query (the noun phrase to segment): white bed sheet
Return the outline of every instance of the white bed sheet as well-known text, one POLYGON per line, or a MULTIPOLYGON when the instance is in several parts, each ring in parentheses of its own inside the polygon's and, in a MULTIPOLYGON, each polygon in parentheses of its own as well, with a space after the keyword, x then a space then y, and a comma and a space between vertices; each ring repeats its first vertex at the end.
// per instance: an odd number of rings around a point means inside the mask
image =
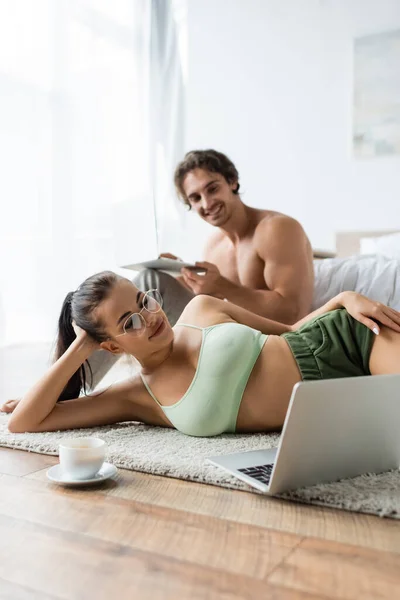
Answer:
POLYGON ((317 308, 342 291, 350 290, 358 292, 374 300, 382 302, 395 309, 400 311, 400 260, 389 258, 379 254, 373 255, 356 255, 344 258, 323 259, 314 261, 315 283, 314 287, 313 310, 317 308))

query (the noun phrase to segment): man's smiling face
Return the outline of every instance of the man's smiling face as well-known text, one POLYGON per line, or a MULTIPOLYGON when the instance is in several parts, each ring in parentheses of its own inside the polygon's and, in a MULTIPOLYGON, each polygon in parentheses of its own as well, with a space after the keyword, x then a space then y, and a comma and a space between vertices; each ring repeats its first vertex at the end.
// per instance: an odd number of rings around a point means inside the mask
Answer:
POLYGON ((234 203, 238 197, 234 192, 237 187, 237 181, 228 183, 222 175, 202 169, 196 168, 188 173, 185 178, 182 186, 186 197, 192 209, 198 213, 201 218, 213 226, 220 227, 224 225, 229 219, 231 215, 234 203))

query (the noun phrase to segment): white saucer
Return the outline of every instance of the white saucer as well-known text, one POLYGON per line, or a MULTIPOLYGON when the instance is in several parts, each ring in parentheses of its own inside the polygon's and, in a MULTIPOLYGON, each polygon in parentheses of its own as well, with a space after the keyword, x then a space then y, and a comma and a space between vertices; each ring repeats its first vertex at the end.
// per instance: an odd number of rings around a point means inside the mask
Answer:
POLYGON ((59 463, 51 467, 46 473, 49 480, 62 485, 68 485, 81 486, 94 483, 98 483, 106 480, 113 476, 117 473, 117 468, 113 465, 105 461, 97 474, 93 477, 81 480, 73 479, 63 474, 61 470, 61 466, 59 463))

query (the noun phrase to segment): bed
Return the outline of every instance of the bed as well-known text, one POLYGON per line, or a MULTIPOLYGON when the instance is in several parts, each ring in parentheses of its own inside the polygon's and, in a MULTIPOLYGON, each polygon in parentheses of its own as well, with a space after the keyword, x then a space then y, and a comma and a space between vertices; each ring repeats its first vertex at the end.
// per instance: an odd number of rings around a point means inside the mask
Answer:
POLYGON ((336 256, 332 258, 319 258, 314 260, 315 280, 313 303, 313 309, 317 308, 342 291, 353 290, 400 310, 400 230, 386 230, 384 231, 365 231, 339 232, 336 236, 336 256))

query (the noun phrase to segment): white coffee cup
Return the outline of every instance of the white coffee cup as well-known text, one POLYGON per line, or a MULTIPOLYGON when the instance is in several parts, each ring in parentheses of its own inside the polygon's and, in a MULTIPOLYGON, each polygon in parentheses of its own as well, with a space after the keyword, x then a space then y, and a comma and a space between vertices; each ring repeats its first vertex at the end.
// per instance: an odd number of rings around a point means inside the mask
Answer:
POLYGON ((106 445, 104 441, 98 438, 92 437, 82 437, 80 438, 69 438, 61 442, 59 446, 59 455, 60 463, 63 474, 77 480, 89 479, 96 475, 104 463, 106 445))

